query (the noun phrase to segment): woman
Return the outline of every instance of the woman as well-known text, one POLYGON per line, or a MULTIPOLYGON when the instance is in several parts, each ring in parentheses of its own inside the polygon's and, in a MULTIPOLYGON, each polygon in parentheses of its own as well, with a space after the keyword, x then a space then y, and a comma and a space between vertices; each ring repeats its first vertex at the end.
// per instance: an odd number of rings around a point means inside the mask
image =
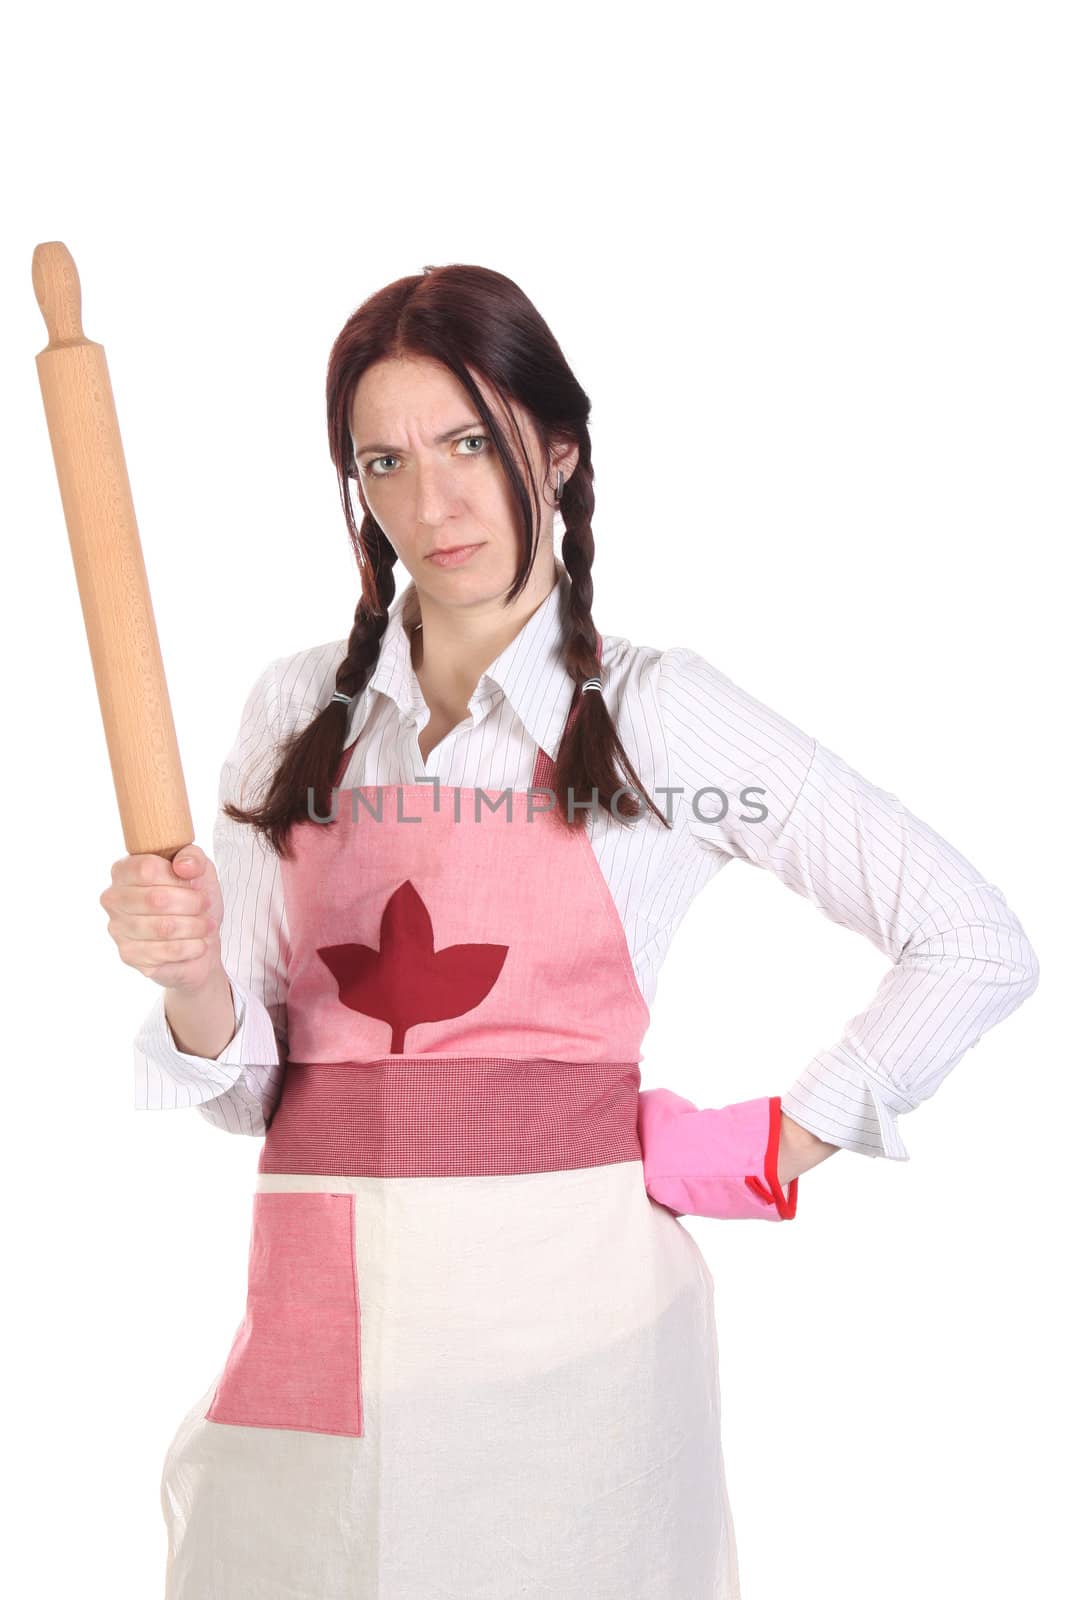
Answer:
POLYGON ((1036 956, 1000 892, 921 820, 690 649, 642 647, 594 628, 590 405, 541 316, 507 277, 456 265, 392 283, 356 310, 333 347, 327 381, 328 438, 363 587, 350 637, 271 662, 254 685, 222 777, 213 865, 199 848, 118 862, 104 897, 120 952, 165 989, 137 1037, 139 1107, 194 1105, 220 1128, 265 1136, 254 1197, 247 1311, 224 1366, 173 1437, 163 1472, 170 1600, 576 1596, 634 1600, 723 1600, 741 1592, 721 1449, 713 1279, 680 1215, 792 1220, 800 1175, 838 1149, 907 1160, 896 1119, 932 1093, 964 1052, 1036 987, 1036 956), (894 959, 874 1003, 782 1093, 702 1110, 665 1088, 639 1092, 641 1049, 658 971, 680 920, 702 886, 734 857, 763 866, 894 959), (394 607, 396 561, 413 580, 394 607), (551 540, 556 510, 564 525, 559 561, 551 540))

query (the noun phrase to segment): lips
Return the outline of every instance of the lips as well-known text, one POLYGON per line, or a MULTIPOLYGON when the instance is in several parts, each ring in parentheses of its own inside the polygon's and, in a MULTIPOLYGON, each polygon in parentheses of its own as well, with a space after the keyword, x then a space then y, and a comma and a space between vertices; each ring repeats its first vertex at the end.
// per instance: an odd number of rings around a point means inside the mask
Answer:
POLYGON ((427 559, 439 567, 451 567, 463 564, 470 560, 483 545, 477 542, 473 544, 438 549, 428 553, 427 559))

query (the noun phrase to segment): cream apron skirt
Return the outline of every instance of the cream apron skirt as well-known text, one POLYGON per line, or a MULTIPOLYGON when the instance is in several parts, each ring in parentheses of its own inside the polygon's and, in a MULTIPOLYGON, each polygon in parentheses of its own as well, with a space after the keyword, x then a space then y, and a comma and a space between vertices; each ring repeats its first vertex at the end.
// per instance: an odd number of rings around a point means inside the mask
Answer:
POLYGON ((567 831, 549 807, 552 761, 541 751, 530 791, 479 790, 424 784, 339 789, 331 822, 301 821, 280 866, 290 932, 287 1064, 282 1095, 264 1140, 252 1202, 246 1312, 221 1370, 181 1423, 166 1453, 160 1490, 168 1537, 166 1600, 737 1600, 735 1539, 723 1470, 713 1281, 698 1246, 674 1213, 646 1193, 637 1127, 640 1045, 649 1021, 616 907, 585 830, 567 831))

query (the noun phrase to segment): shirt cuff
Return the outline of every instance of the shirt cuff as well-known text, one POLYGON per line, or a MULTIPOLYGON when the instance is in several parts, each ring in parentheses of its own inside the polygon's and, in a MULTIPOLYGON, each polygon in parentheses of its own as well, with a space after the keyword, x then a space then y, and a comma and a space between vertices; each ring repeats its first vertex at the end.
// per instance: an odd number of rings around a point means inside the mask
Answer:
POLYGON ((235 1011, 235 1034, 217 1058, 203 1058, 178 1050, 165 1011, 165 993, 161 992, 134 1039, 135 1109, 177 1109, 202 1104, 223 1094, 236 1083, 247 1063, 278 1063, 278 1045, 271 1016, 259 996, 238 984, 227 974, 235 1011))
POLYGON ((914 1102, 876 1076, 839 1044, 815 1056, 781 1100, 781 1109, 803 1127, 828 1143, 866 1155, 905 1161, 911 1159, 898 1130, 897 1118, 914 1109, 914 1102))

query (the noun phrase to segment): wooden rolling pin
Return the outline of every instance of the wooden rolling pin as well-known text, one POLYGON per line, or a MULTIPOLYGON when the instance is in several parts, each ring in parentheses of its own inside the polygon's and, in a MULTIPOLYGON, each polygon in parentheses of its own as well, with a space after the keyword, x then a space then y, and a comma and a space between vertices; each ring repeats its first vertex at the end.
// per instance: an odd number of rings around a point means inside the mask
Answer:
POLYGON ((81 285, 73 257, 62 242, 45 242, 34 248, 32 264, 33 286, 50 338, 36 360, 127 854, 154 853, 170 859, 193 838, 193 827, 104 347, 84 336, 81 323, 81 285))

